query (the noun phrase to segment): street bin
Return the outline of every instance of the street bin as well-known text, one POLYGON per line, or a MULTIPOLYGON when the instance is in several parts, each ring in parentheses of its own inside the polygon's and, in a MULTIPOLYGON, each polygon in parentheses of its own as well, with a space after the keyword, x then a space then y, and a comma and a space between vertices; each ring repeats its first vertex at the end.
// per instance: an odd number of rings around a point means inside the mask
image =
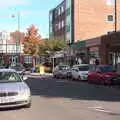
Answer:
POLYGON ((45 72, 45 67, 42 65, 41 64, 39 68, 40 74, 44 74, 45 72))

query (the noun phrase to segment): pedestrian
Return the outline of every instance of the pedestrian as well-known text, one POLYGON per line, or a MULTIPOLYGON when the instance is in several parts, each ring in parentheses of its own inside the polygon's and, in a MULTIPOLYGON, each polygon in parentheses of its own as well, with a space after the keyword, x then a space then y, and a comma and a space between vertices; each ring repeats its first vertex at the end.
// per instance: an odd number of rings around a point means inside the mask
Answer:
POLYGON ((96 57, 95 61, 95 65, 99 65, 99 61, 96 57))

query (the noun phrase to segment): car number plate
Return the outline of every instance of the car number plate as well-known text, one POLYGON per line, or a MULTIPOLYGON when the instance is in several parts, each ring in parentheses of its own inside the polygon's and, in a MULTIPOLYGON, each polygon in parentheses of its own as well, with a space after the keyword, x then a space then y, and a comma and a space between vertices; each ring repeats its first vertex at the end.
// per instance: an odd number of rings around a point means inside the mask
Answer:
POLYGON ((0 103, 7 103, 14 102, 14 98, 0 98, 0 103))

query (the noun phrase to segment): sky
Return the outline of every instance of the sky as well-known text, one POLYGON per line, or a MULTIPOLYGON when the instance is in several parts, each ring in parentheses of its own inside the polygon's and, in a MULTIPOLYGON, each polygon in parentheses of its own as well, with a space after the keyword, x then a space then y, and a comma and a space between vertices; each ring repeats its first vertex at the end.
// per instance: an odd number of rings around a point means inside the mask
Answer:
POLYGON ((49 35, 49 10, 50 10, 58 5, 62 0, 0 0, 0 31, 4 30, 10 32, 12 32, 18 29, 18 13, 20 13, 20 31, 26 32, 27 28, 32 24, 35 24, 39 31, 39 32, 43 38, 48 37, 49 35), (14 17, 11 16, 15 15, 14 16, 14 17))

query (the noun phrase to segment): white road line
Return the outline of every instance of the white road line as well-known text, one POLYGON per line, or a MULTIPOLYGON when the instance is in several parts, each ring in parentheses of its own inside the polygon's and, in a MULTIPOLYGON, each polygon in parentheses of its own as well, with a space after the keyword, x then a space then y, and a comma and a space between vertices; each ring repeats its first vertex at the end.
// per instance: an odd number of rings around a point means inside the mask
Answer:
POLYGON ((97 111, 107 113, 111 113, 113 112, 101 109, 94 109, 97 111))
POLYGON ((87 108, 94 109, 103 109, 103 107, 101 106, 96 106, 94 107, 89 107, 87 108))

